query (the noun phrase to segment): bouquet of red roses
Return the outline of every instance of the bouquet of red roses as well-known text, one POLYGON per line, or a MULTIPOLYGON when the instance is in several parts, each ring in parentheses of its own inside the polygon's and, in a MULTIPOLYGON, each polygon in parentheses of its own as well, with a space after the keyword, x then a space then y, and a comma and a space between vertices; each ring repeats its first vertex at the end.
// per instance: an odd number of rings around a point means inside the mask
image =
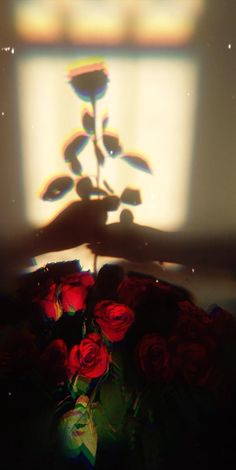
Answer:
MULTIPOLYGON (((171 461, 181 450, 196 458, 202 445, 201 420, 210 422, 217 410, 223 410, 229 398, 229 390, 235 390, 236 380, 234 361, 235 354, 236 322, 232 315, 216 306, 208 313, 196 306, 190 294, 183 289, 154 278, 136 273, 123 274, 113 265, 103 267, 96 280, 88 271, 47 278, 47 282, 40 284, 34 293, 33 304, 39 306, 43 315, 51 320, 51 339, 42 349, 40 356, 40 371, 51 386, 56 400, 55 410, 57 438, 63 458, 98 468, 109 468, 111 458, 118 454, 117 464, 126 461, 138 468, 153 468, 171 461), (63 319, 70 323, 69 334, 65 335, 63 319), (109 278, 109 289, 106 290, 106 281, 105 270, 109 278), (104 276, 105 286, 101 281, 104 276), (70 334, 73 339, 68 341, 70 334)), ((191 463, 187 459, 186 466, 191 463)))

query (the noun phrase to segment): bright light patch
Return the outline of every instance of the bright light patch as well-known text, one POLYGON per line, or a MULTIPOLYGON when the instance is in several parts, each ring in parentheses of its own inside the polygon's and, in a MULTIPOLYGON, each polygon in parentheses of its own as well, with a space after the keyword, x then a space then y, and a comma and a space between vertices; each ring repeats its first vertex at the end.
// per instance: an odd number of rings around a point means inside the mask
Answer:
POLYGON ((203 10, 204 0, 92 0, 30 0, 15 0, 14 5, 16 30, 23 39, 32 42, 50 42, 67 40, 78 44, 99 44, 118 45, 127 43, 146 45, 177 45, 186 44, 193 34, 199 17, 203 10))
POLYGON ((61 1, 49 1, 45 0, 41 1, 37 0, 30 1, 26 0, 16 0, 14 4, 15 21, 16 29, 20 37, 25 40, 29 40, 33 42, 51 42, 58 39, 62 36, 61 19, 62 21, 61 12, 61 1))
MULTIPOLYGON (((83 116, 90 116, 93 112, 90 102, 81 101, 70 86, 67 72, 75 58, 72 53, 49 54, 45 53, 27 54, 27 45, 47 43, 58 46, 65 44, 118 46, 132 45, 138 53, 138 46, 173 48, 179 51, 174 55, 155 54, 121 55, 103 54, 110 79, 108 89, 104 97, 98 101, 96 129, 99 134, 99 146, 110 154, 101 170, 100 181, 104 181, 119 197, 125 189, 133 191, 133 202, 140 199, 134 195, 140 190, 142 204, 131 206, 135 222, 166 230, 176 230, 184 223, 188 201, 189 172, 191 164, 198 77, 198 65, 192 58, 180 54, 182 46, 189 45, 204 7, 204 0, 71 0, 14 0, 15 33, 24 41, 25 52, 18 57, 18 82, 25 203, 26 217, 33 226, 41 226, 49 222, 66 206, 78 198, 75 189, 67 192, 61 199, 51 202, 40 199, 47 185, 57 177, 77 177, 72 173, 73 167, 65 157, 65 147, 73 136, 83 132, 82 123, 83 116), (102 139, 102 127, 106 128, 106 139, 102 139), (120 148, 127 159, 119 158, 120 148)), ((93 268, 90 252, 83 248, 40 258, 41 264, 56 260, 80 258, 83 269, 93 268)), ((94 184, 96 183, 96 160, 91 140, 81 151, 80 158, 84 176, 89 176, 94 184)), ((120 210, 109 215, 109 222, 119 221, 119 212, 128 205, 123 204, 120 210)), ((14 53, 14 47, 7 47, 8 51, 14 53)))
POLYGON ((193 35, 195 28, 197 19, 202 12, 203 8, 203 1, 189 0, 180 0, 177 2, 174 0, 157 1, 149 0, 141 0, 136 5, 138 11, 135 28, 133 28, 134 36, 137 43, 149 45, 156 44, 164 45, 165 46, 169 44, 174 45, 179 45, 187 43, 193 35))
POLYGON ((125 21, 127 2, 118 1, 114 0, 110 1, 80 0, 79 5, 72 1, 70 7, 71 9, 68 18, 68 24, 67 33, 69 38, 72 42, 86 44, 103 44, 116 45, 121 44, 125 37, 126 25, 125 21))
MULTIPOLYGON (((127 187, 140 190, 142 204, 131 208, 134 215, 134 222, 166 230, 177 230, 184 222, 188 203, 187 199, 192 150, 197 87, 197 66, 194 61, 185 57, 168 57, 156 56, 145 58, 115 58, 105 57, 110 80, 107 93, 104 98, 98 101, 98 133, 102 128, 102 121, 108 112, 109 119, 107 130, 116 131, 125 154, 141 155, 148 163, 152 170, 152 174, 134 168, 118 157, 114 158, 108 157, 104 166, 101 170, 101 181, 106 180, 117 195, 121 195, 122 191, 127 187), (190 96, 185 95, 187 90, 191 91, 190 96)), ((63 198, 53 202, 42 201, 39 197, 48 182, 58 176, 73 176, 63 155, 63 150, 68 137, 82 130, 81 118, 84 112, 84 102, 77 97, 68 82, 66 74, 70 57, 26 56, 18 62, 18 74, 20 109, 20 121, 22 128, 22 151, 26 214, 29 222, 37 227, 46 224, 67 205, 78 198, 74 189, 63 198)), ((92 141, 81 151, 80 158, 85 174, 91 176, 95 181, 96 171, 96 163, 92 141)), ((92 258, 88 250, 80 248, 76 253, 85 269, 91 268, 92 258)), ((119 221, 119 211, 109 214, 109 222, 119 221)), ((64 258, 61 254, 52 254, 51 261, 64 258)), ((75 250, 71 250, 71 258, 75 257, 75 250)), ((91 113, 90 104, 85 104, 91 113)), ((127 206, 123 203, 121 210, 127 206)))

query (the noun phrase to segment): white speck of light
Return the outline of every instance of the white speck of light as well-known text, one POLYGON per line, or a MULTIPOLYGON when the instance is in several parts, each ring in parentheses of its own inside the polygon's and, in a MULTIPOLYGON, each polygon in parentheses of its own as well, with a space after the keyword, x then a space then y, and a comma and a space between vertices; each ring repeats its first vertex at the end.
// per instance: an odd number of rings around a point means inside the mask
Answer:
POLYGON ((10 390, 8 393, 8 396, 11 396, 12 394, 12 392, 10 390))
POLYGON ((230 45, 232 44, 228 44, 228 49, 231 49, 232 46, 230 45))
POLYGON ((4 116, 5 114, 5 112, 1 112, 1 115, 4 116))
POLYGON ((195 271, 195 269, 193 267, 192 270, 193 274, 195 271))
POLYGON ((160 282, 158 281, 160 280, 156 280, 156 283, 160 282))
POLYGON ((12 46, 11 51, 11 53, 14 54, 15 52, 15 50, 12 46))

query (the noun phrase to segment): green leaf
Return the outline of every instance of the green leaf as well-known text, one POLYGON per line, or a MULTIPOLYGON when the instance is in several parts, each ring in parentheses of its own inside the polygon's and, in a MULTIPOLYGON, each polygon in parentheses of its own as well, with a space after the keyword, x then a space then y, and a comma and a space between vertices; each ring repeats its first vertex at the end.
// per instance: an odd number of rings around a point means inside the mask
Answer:
POLYGON ((111 427, 108 426, 107 420, 103 412, 103 410, 100 403, 97 403, 93 405, 93 416, 100 442, 104 445, 105 442, 108 446, 119 438, 111 427))
POLYGON ((95 463, 97 447, 97 432, 89 406, 84 406, 78 399, 74 409, 70 410, 63 415, 61 417, 57 425, 57 433, 62 453, 66 458, 72 459, 76 458, 78 468, 80 468, 80 459, 87 462, 90 469, 95 463))
POLYGON ((113 432, 115 430, 115 434, 123 433, 122 428, 128 412, 131 406, 133 399, 133 393, 125 386, 124 381, 123 362, 123 358, 120 350, 116 349, 113 349, 112 354, 112 362, 109 374, 108 379, 103 382, 100 388, 100 403, 102 408, 102 412, 106 420, 108 428, 113 432))
POLYGON ((107 426, 112 430, 113 429, 116 433, 120 433, 122 428, 124 419, 126 414, 126 405, 121 391, 121 387, 115 383, 110 380, 103 384, 100 391, 100 401, 103 411, 103 413, 107 422, 107 426))
POLYGON ((123 371, 119 365, 113 360, 112 359, 111 370, 111 376, 113 381, 118 384, 122 384, 123 382, 123 371))
POLYGON ((70 383, 69 384, 69 389, 72 397, 75 399, 79 396, 81 395, 85 395, 89 388, 90 384, 90 379, 88 379, 84 377, 82 377, 77 374, 75 374, 72 378, 70 383))
POLYGON ((70 306, 70 310, 65 313, 69 316, 74 316, 76 312, 75 308, 72 306, 70 306))

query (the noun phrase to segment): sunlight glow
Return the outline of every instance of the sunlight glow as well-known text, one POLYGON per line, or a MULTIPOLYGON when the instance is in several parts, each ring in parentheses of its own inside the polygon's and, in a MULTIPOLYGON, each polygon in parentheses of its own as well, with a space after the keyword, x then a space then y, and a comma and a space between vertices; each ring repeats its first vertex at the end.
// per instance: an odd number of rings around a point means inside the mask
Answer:
MULTIPOLYGON (((50 181, 59 176, 75 177, 63 155, 65 145, 73 135, 83 132, 82 119, 84 112, 92 113, 91 104, 83 101, 77 96, 69 83, 68 72, 71 62, 91 56, 102 45, 109 48, 103 50, 101 60, 105 61, 109 75, 109 85, 105 96, 98 101, 97 112, 99 119, 96 125, 100 134, 99 145, 103 145, 101 135, 103 122, 108 118, 107 135, 118 135, 125 156, 131 154, 145 158, 153 174, 135 169, 118 157, 114 158, 107 157, 105 164, 101 169, 101 181, 105 179, 119 197, 126 187, 140 191, 142 204, 132 207, 135 222, 166 230, 180 229, 185 220, 188 204, 188 191, 195 127, 195 118, 198 96, 198 82, 199 64, 193 52, 186 52, 193 38, 198 20, 203 12, 204 0, 83 0, 18 0, 13 2, 15 29, 23 45, 18 58, 17 74, 22 150, 22 168, 26 217, 32 226, 41 226, 49 222, 66 206, 78 199, 75 189, 67 193, 63 198, 53 202, 43 201, 40 197, 50 181), (61 49, 64 44, 79 46, 75 53, 73 48, 61 49), (90 47, 90 52, 83 50, 83 46, 90 47), (51 44, 50 49, 45 48, 45 44, 51 44), (113 46, 119 46, 114 54, 113 46)), ((93 145, 92 140, 80 153, 80 161, 86 174, 96 183, 96 164, 93 145)), ((66 259, 80 258, 83 268, 91 268, 91 253, 82 247, 76 250, 69 250, 64 255, 66 259)), ((63 259, 63 253, 54 253, 41 258, 40 263, 63 259)), ((120 212, 127 205, 122 204, 120 210, 109 214, 108 223, 118 221, 120 212)))
POLYGON ((14 4, 16 29, 20 37, 24 40, 34 43, 39 41, 43 43, 52 42, 65 39, 75 43, 86 44, 97 44, 119 45, 129 42, 140 45, 164 45, 168 44, 177 45, 186 44, 192 36, 195 30, 196 22, 203 10, 204 0, 92 0, 15 0, 14 4))
MULTIPOLYGON (((194 122, 197 93, 197 70, 195 62, 185 57, 153 57, 134 59, 115 58, 107 56, 106 61, 110 78, 107 95, 98 102, 98 115, 102 118, 109 112, 109 122, 108 129, 115 129, 122 145, 124 154, 131 152, 144 157, 151 167, 153 175, 134 169, 118 158, 108 158, 102 170, 102 179, 106 179, 119 196, 126 186, 141 190, 142 205, 132 208, 135 222, 167 230, 174 230, 181 227, 185 219, 188 201, 188 189, 193 140, 194 122)), ((81 116, 85 105, 76 95, 71 88, 66 77, 68 57, 58 58, 48 56, 26 57, 18 63, 18 75, 20 107, 22 131, 22 148, 26 214, 30 223, 36 226, 44 225, 52 219, 67 205, 78 198, 74 189, 63 198, 54 202, 43 201, 39 197, 48 182, 57 176, 73 176, 63 157, 63 149, 68 137, 82 129, 81 116)), ((95 178, 95 158, 91 141, 81 153, 80 158, 86 174, 95 178)), ((119 211, 109 214, 109 222, 119 221, 119 211)))

